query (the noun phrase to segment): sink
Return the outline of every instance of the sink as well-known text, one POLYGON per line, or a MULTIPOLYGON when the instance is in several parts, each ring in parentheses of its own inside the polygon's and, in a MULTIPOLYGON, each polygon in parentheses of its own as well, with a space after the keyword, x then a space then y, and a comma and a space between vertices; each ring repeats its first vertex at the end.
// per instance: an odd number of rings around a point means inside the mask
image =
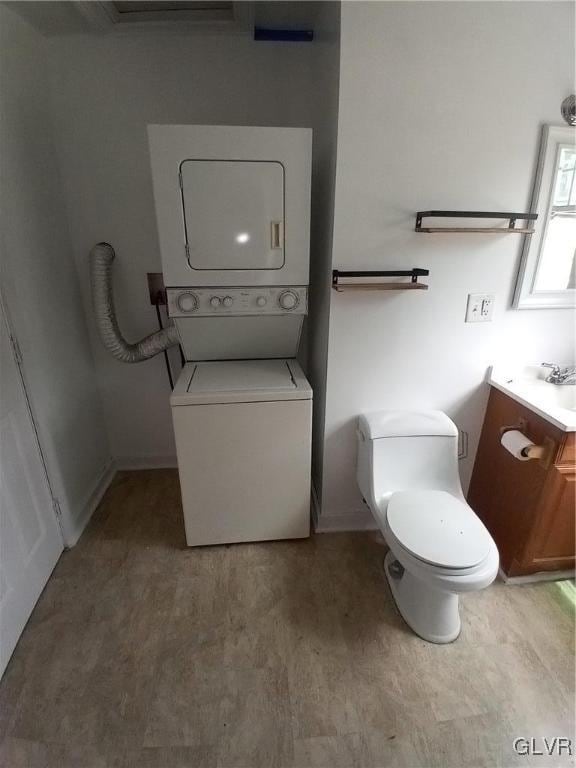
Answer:
POLYGON ((493 386, 527 407, 564 431, 571 432, 576 431, 576 385, 557 385, 544 381, 550 370, 538 365, 527 365, 513 370, 507 370, 503 368, 493 367, 489 372, 488 382, 493 386))
POLYGON ((576 410, 576 387, 573 385, 555 385, 544 382, 544 386, 538 386, 537 395, 554 407, 572 410, 576 410))

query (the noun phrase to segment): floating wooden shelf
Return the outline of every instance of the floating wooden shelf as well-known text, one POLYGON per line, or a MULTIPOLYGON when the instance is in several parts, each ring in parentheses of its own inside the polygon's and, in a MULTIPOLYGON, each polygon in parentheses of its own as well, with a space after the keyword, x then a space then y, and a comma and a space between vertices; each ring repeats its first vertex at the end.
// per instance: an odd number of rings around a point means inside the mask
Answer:
POLYGON ((336 291, 340 292, 356 290, 381 291, 415 290, 428 290, 428 285, 421 283, 402 283, 391 282, 387 283, 350 283, 333 286, 336 291))
POLYGON ((348 291, 388 291, 411 290, 428 290, 428 285, 418 282, 418 277, 428 275, 430 270, 414 268, 410 270, 368 271, 345 271, 333 270, 332 275, 332 285, 333 289, 339 292, 348 291), (382 277, 411 277, 410 282, 340 282, 362 278, 380 278, 382 277))
POLYGON ((476 228, 472 227, 461 228, 439 227, 429 227, 418 229, 415 231, 426 233, 477 233, 524 234, 534 234, 534 229, 530 228, 516 228, 510 229, 502 227, 490 227, 492 228, 480 227, 476 228))
POLYGON ((439 211, 425 211, 417 212, 416 219, 415 231, 426 233, 486 233, 509 234, 532 234, 535 230, 528 226, 516 228, 516 221, 519 220, 527 222, 536 220, 539 215, 532 213, 488 212, 454 211, 439 211), (422 218, 472 218, 495 219, 505 219, 509 222, 507 227, 432 227, 422 227, 422 218))

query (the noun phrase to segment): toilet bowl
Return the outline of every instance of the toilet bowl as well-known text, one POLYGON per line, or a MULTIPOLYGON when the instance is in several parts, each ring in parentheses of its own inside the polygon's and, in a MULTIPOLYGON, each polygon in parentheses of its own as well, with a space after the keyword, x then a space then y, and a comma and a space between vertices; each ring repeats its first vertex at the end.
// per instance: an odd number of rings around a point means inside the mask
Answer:
POLYGON ((497 576, 499 560, 497 548, 488 531, 464 499, 458 474, 457 429, 451 420, 441 411, 382 411, 360 416, 358 424, 358 455, 357 478, 360 489, 389 547, 384 564, 385 574, 398 609, 407 624, 423 639, 436 643, 452 642, 460 634, 459 593, 486 588, 497 576))

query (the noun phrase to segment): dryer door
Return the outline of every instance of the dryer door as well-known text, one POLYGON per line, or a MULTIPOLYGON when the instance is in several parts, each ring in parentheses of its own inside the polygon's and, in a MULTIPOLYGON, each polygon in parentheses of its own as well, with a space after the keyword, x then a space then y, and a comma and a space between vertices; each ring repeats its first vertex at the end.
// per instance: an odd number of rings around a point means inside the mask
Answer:
POLYGON ((228 271, 281 269, 284 263, 284 169, 281 163, 272 161, 189 160, 181 163, 182 199, 189 265, 193 270, 228 271))

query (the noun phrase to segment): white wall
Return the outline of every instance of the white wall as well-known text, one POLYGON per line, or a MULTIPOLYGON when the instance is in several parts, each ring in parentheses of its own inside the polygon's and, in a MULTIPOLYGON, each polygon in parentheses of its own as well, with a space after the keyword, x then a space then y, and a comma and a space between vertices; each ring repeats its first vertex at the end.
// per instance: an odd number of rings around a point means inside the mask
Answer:
POLYGON ((332 264, 332 240, 333 228, 338 116, 339 70, 340 50, 340 3, 323 2, 314 26, 315 37, 314 48, 314 82, 316 93, 313 121, 314 130, 313 157, 310 292, 310 312, 308 320, 308 360, 307 371, 314 393, 312 459, 312 480, 319 504, 321 500, 324 436, 324 424, 329 321, 330 279, 332 264))
POLYGON ((53 488, 61 506, 67 542, 74 543, 91 512, 102 476, 110 461, 108 444, 78 281, 69 238, 51 122, 45 40, 24 21, 4 6, 0 6, 1 98, 0 154, 2 169, 2 189, 1 200, 2 290, 23 355, 23 365, 53 488))
POLYGON ((311 126, 315 93, 311 76, 313 62, 312 45, 259 43, 243 38, 139 34, 118 37, 91 35, 54 38, 51 43, 52 81, 56 135, 66 190, 71 235, 82 286, 113 454, 122 465, 175 463, 175 451, 168 400, 170 392, 162 356, 133 366, 117 362, 102 348, 95 332, 88 292, 87 254, 94 243, 104 240, 113 244, 119 256, 115 264, 115 292, 121 329, 131 341, 156 329, 156 316, 148 301, 146 272, 161 271, 146 133, 148 123, 176 123, 311 126))
POLYGON ((500 360, 570 360, 574 351, 573 313, 566 310, 513 311, 509 308, 521 247, 520 236, 474 235, 427 235, 412 232, 417 209, 524 210, 529 203, 542 123, 562 124, 558 109, 563 98, 574 90, 574 9, 571 3, 540 2, 344 3, 342 7, 341 30, 340 97, 333 266, 341 268, 430 268, 429 292, 333 294, 331 301, 322 518, 324 527, 369 524, 355 482, 355 420, 359 412, 385 408, 438 408, 446 410, 470 436, 469 457, 460 464, 465 487, 469 481, 488 391, 483 381, 487 365, 500 360), (494 321, 487 324, 464 324, 467 293, 487 292, 496 294, 494 321))

